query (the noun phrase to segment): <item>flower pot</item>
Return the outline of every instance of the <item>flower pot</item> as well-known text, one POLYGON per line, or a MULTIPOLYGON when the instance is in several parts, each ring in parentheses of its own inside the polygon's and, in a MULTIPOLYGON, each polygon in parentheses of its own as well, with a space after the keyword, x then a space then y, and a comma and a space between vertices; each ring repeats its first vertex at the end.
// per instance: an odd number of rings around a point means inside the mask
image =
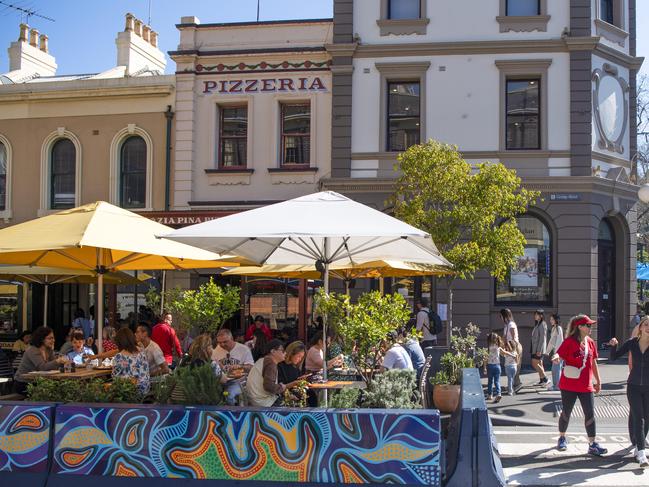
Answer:
POLYGON ((434 405, 441 413, 451 413, 455 411, 459 404, 460 400, 461 386, 457 385, 439 384, 434 386, 433 393, 433 399, 434 405))

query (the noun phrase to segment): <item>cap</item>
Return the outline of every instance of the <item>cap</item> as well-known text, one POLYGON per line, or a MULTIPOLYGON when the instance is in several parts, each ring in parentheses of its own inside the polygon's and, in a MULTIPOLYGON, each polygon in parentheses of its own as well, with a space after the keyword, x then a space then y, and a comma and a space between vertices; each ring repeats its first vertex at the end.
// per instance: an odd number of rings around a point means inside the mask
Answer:
POLYGON ((573 324, 575 326, 579 326, 587 324, 593 324, 597 322, 593 320, 589 317, 590 316, 585 315, 584 316, 576 320, 573 324))

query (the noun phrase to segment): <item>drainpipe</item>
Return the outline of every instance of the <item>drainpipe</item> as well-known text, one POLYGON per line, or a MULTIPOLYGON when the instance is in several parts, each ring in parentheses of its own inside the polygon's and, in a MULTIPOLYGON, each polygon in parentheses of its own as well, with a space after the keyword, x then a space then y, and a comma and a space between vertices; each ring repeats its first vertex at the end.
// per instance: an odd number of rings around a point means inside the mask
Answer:
POLYGON ((172 121, 175 113, 171 109, 171 105, 167 105, 167 110, 164 114, 166 119, 166 138, 165 161, 165 211, 170 211, 170 195, 171 161, 171 137, 172 121))

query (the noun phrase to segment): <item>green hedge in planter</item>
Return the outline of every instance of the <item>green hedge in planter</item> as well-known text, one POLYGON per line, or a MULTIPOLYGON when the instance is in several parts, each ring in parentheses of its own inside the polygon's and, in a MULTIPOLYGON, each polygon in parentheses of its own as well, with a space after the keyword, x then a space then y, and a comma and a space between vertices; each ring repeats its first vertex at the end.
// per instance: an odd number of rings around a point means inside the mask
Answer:
POLYGON ((41 376, 27 386, 27 396, 29 400, 39 402, 59 402, 66 403, 70 402, 91 403, 139 403, 142 399, 135 383, 129 379, 115 378, 110 384, 101 379, 81 380, 72 379, 62 380, 55 380, 41 376))

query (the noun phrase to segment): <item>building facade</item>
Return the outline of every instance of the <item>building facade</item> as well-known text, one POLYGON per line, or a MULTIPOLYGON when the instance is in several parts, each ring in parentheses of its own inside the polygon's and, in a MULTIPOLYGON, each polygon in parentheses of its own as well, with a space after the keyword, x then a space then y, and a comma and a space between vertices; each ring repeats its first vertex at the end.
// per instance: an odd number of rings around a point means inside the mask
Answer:
MULTIPOLYGON (((474 281, 458 283, 454 296, 454 324, 475 323, 498 331, 502 325, 498 310, 511 307, 521 331, 523 344, 528 344, 535 308, 559 314, 565 319, 582 312, 599 318, 597 337, 600 345, 612 336, 628 336, 630 317, 635 313, 636 297, 635 264, 637 187, 633 184, 636 150, 635 121, 636 73, 643 61, 635 53, 635 0, 604 0, 557 2, 542 0, 488 0, 471 6, 451 0, 382 0, 375 2, 334 0, 334 42, 326 48, 332 56, 333 90, 332 137, 332 177, 323 180, 323 187, 338 191, 383 210, 394 185, 396 156, 410 145, 432 139, 457 145, 468 162, 499 161, 518 172, 525 186, 542 192, 541 200, 518 223, 528 240, 525 253, 502 284, 481 272, 474 281)), ((443 304, 447 298, 441 286, 434 297, 443 304)))
MULTIPOLYGON (((20 223, 57 211, 100 200, 104 200, 134 211, 149 212, 170 207, 170 172, 166 169, 170 162, 173 107, 175 103, 175 78, 164 74, 166 61, 157 44, 157 34, 141 21, 128 13, 123 31, 117 33, 116 44, 117 61, 114 67, 100 73, 76 75, 57 75, 56 59, 49 51, 49 38, 26 25, 21 24, 17 41, 9 47, 10 71, 0 76, 0 225, 10 225, 20 223)), ((47 322, 56 326, 69 325, 77 306, 88 310, 90 295, 88 285, 51 286, 47 322)), ((30 285, 27 292, 15 286, 15 296, 11 299, 20 309, 19 317, 2 317, 7 330, 40 325, 43 317, 42 286, 30 285)))

